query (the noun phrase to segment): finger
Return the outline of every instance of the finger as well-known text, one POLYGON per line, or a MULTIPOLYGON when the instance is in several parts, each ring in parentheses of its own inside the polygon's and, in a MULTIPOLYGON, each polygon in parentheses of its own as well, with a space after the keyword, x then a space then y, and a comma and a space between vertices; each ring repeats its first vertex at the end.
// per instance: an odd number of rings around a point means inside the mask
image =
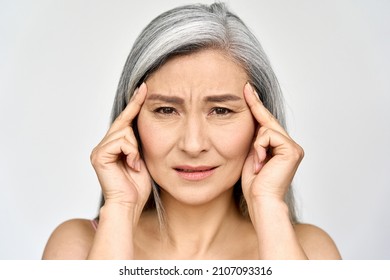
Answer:
POLYGON ((259 173, 261 169, 264 164, 267 154, 267 149, 261 146, 255 145, 254 143, 253 152, 253 170, 255 174, 259 173))
POLYGON ((277 156, 281 159, 291 162, 300 162, 304 155, 303 150, 299 145, 289 138, 282 134, 269 128, 263 127, 259 129, 259 134, 254 144, 255 151, 258 155, 259 163, 262 164, 267 158, 267 151, 272 150, 272 156, 277 156))
POLYGON ((115 131, 110 134, 106 135, 102 141, 100 142, 98 146, 102 146, 109 142, 110 142, 116 139, 124 137, 125 139, 136 147, 138 147, 138 144, 132 128, 129 126, 127 126, 119 130, 115 131))
POLYGON ((275 149, 289 141, 286 137, 278 132, 271 129, 272 128, 265 127, 261 127, 259 130, 257 137, 254 144, 255 148, 259 147, 264 149, 267 150, 271 148, 275 149))
POLYGON ((115 120, 111 126, 108 132, 108 134, 112 132, 113 131, 120 129, 127 126, 131 126, 132 121, 136 117, 140 110, 145 100, 147 89, 147 87, 145 83, 141 83, 143 84, 137 89, 135 91, 130 101, 126 107, 115 120))
POLYGON ((104 145, 98 147, 94 149, 92 153, 91 158, 92 165, 96 168, 104 168, 110 164, 116 163, 122 154, 126 156, 126 162, 129 166, 131 168, 135 170, 139 171, 139 162, 140 158, 138 148, 124 138, 122 137, 109 142, 104 145))
POLYGON ((277 119, 270 113, 268 109, 264 106, 255 90, 251 86, 248 81, 244 88, 244 93, 245 99, 253 115, 260 125, 271 128, 279 132, 289 138, 288 134, 284 129, 279 123, 277 119))

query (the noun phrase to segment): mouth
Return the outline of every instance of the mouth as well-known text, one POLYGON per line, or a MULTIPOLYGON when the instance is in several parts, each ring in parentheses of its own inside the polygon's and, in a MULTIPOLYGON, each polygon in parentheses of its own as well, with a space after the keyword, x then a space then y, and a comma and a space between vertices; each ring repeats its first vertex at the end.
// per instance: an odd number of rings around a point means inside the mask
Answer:
POLYGON ((173 168, 180 177, 186 180, 193 181, 199 181, 205 179, 210 176, 214 173, 217 167, 218 166, 178 166, 173 168))

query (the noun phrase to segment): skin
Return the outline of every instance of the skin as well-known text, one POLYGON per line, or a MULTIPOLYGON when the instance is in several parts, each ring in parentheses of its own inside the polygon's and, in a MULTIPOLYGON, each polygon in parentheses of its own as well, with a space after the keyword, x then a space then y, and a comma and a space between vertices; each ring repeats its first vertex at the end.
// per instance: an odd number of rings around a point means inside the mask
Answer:
POLYGON ((129 104, 113 124, 103 139, 92 152, 91 161, 97 174, 106 202, 100 212, 99 228, 95 231, 88 220, 71 220, 59 226, 48 241, 43 259, 337 259, 341 257, 331 238, 318 227, 303 224, 291 225, 288 209, 283 199, 304 155, 302 148, 295 143, 263 105, 250 85, 245 71, 225 54, 216 50, 204 50, 193 54, 172 58, 148 78, 135 93, 129 104), (160 235, 155 211, 141 212, 151 191, 151 177, 160 185, 168 226, 165 233, 160 235), (244 196, 248 205, 250 220, 241 216, 233 200, 232 190, 234 183, 241 177, 244 196), (144 158, 140 158, 132 124, 137 114, 139 131, 144 158))
POLYGON ((138 117, 138 127, 144 153, 144 159, 151 175, 164 191, 162 195, 164 205, 169 204, 171 199, 178 203, 196 206, 211 202, 225 192, 231 193, 232 187, 241 176, 241 170, 247 156, 254 137, 255 125, 252 115, 245 101, 242 90, 248 78, 243 69, 217 52, 209 52, 183 57, 172 58, 147 80, 148 94, 138 117), (207 166, 216 167, 213 175, 203 180, 191 181, 182 178, 174 168, 176 166, 207 166), (225 73, 216 79, 215 73, 225 73))

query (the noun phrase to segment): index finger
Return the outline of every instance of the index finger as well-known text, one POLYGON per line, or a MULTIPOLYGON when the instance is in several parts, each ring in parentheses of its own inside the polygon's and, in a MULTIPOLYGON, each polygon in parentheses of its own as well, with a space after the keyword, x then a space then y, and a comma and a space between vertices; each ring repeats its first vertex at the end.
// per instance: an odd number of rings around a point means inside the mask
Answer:
POLYGON ((247 103, 253 115, 257 121, 261 126, 267 127, 279 132, 289 138, 290 138, 287 133, 277 120, 272 114, 263 104, 259 98, 256 92, 248 82, 244 88, 244 96, 247 103))
POLYGON ((132 122, 139 112, 145 100, 147 89, 146 83, 142 83, 142 84, 134 93, 130 101, 125 108, 115 120, 111 126, 109 132, 118 130, 127 126, 130 126, 132 122))

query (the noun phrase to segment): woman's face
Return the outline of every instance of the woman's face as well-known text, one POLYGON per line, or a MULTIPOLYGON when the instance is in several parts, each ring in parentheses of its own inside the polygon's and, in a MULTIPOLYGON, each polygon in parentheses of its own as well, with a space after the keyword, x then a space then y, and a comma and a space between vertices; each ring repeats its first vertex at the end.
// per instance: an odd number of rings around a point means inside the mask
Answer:
POLYGON ((248 78, 242 67, 236 64, 224 54, 215 50, 204 50, 193 54, 175 57, 169 60, 158 70, 149 77, 146 82, 148 90, 146 98, 138 117, 138 128, 143 150, 144 159, 151 176, 164 191, 161 196, 168 196, 186 204, 197 205, 213 200, 230 190, 240 177, 243 165, 249 151, 254 136, 255 126, 252 115, 243 95, 243 89, 248 78))

